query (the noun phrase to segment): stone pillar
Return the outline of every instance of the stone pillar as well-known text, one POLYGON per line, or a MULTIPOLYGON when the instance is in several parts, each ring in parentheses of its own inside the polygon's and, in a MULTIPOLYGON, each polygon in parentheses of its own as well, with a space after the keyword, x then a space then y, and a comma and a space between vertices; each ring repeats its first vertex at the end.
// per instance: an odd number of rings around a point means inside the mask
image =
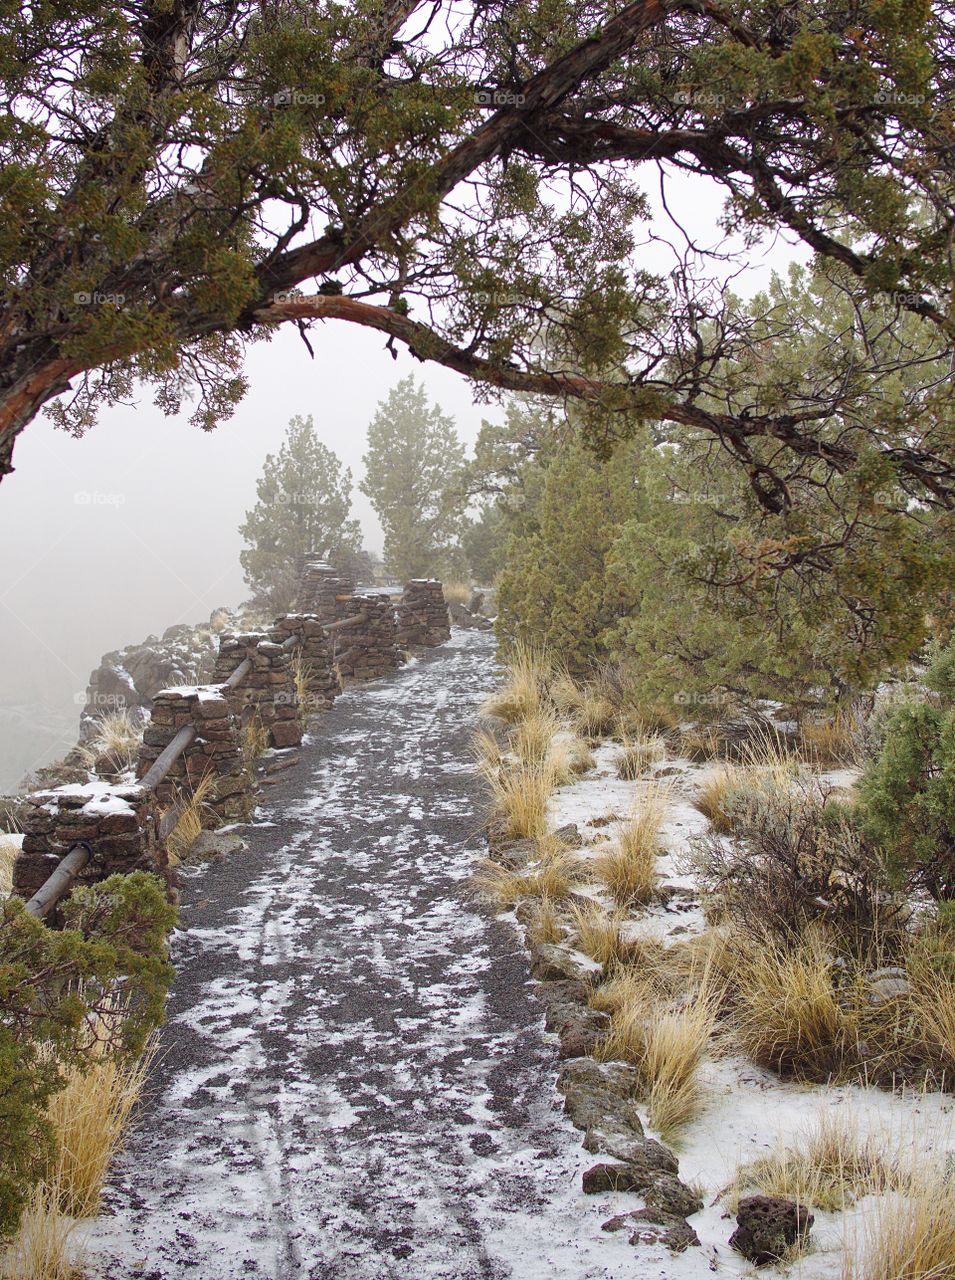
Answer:
POLYGON ((158 839, 158 807, 152 794, 133 784, 112 784, 96 781, 30 794, 23 822, 24 839, 13 868, 13 893, 28 899, 42 886, 74 843, 85 840, 92 848, 92 857, 78 877, 78 884, 97 882, 113 874, 145 870, 164 876, 168 867, 165 852, 158 839))
POLYGON ((277 618, 271 633, 272 638, 280 644, 293 635, 298 639, 298 646, 293 652, 293 657, 299 655, 306 669, 307 679, 307 711, 320 710, 331 707, 340 690, 340 684, 334 667, 332 641, 317 616, 302 614, 288 614, 277 618))
POLYGON ((252 669, 235 689, 226 692, 233 711, 243 722, 252 714, 257 715, 268 733, 271 747, 283 748, 298 745, 304 735, 297 708, 297 696, 291 662, 291 655, 272 639, 271 633, 243 633, 239 634, 223 634, 213 678, 215 682, 224 682, 248 656, 253 661, 252 669))
POLYGON ((397 668, 401 663, 401 652, 396 642, 395 617, 392 597, 382 594, 353 597, 339 603, 339 618, 348 618, 364 613, 367 617, 366 624, 334 633, 334 660, 342 677, 354 680, 366 680, 375 678, 397 668))
POLYGON ((339 602, 354 594, 354 582, 327 563, 316 560, 307 560, 301 574, 297 605, 301 613, 313 616, 324 622, 335 621, 339 602))
POLYGON ((402 648, 418 646, 435 646, 450 638, 450 620, 448 608, 444 599, 442 585, 438 580, 409 580, 397 608, 397 641, 402 648))
POLYGON ((251 782, 242 758, 241 725, 228 699, 217 685, 162 690, 155 695, 150 722, 146 728, 137 766, 137 775, 142 778, 159 754, 183 726, 192 725, 197 729, 197 738, 175 762, 154 793, 162 810, 168 808, 179 798, 188 798, 203 778, 211 774, 213 781, 204 801, 222 824, 247 818, 252 808, 251 782))

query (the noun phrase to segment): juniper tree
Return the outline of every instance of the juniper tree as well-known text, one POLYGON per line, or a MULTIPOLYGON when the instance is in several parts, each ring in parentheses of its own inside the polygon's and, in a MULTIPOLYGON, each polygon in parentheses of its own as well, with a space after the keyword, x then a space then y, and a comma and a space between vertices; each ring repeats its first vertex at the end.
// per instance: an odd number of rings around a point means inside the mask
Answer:
POLYGON ((922 0, 634 0, 620 8, 562 0, 543 6, 495 0, 463 12, 414 0, 356 0, 348 6, 302 0, 129 0, 126 4, 63 2, 6 7, 0 18, 4 118, 0 141, 0 472, 10 469, 14 439, 44 405, 71 431, 84 431, 100 405, 128 396, 134 378, 156 383, 158 402, 171 412, 198 386, 197 422, 211 428, 243 394, 242 351, 284 323, 298 326, 307 342, 321 341, 320 319, 361 325, 488 386, 581 401, 593 437, 628 433, 637 419, 676 423, 717 446, 747 479, 762 510, 778 515, 802 500, 798 479, 811 473, 821 483, 887 470, 917 502, 949 509, 955 493, 950 397, 938 396, 927 422, 897 419, 844 436, 832 424, 843 406, 844 385, 822 377, 801 400, 753 405, 714 374, 754 350, 752 336, 711 296, 705 255, 691 272, 649 271, 637 244, 664 231, 651 224, 640 178, 683 172, 707 178, 726 196, 725 225, 747 237, 779 229, 842 269, 849 303, 883 298, 890 329, 910 313, 934 333, 936 363, 948 357, 955 332, 951 287, 954 150, 951 7, 922 0))
POLYGON ((257 486, 257 501, 238 530, 247 544, 239 558, 255 603, 275 613, 287 610, 293 605, 303 556, 316 553, 347 571, 361 563, 361 535, 358 520, 349 518, 351 503, 351 472, 319 438, 311 417, 292 416, 279 453, 267 455, 257 486))
POLYGON ((424 389, 410 377, 399 381, 379 407, 368 429, 368 451, 363 459, 366 473, 360 487, 371 500, 384 529, 384 566, 400 580, 432 575, 443 576, 456 572, 462 554, 456 545, 463 529, 465 500, 457 480, 464 467, 464 451, 451 420, 437 404, 429 405, 424 389))

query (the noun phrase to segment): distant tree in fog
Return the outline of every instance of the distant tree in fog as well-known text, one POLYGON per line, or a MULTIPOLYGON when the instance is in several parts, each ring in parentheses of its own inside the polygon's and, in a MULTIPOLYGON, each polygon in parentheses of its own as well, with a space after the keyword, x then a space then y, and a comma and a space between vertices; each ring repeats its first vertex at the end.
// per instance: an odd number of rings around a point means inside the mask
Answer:
POLYGON ((353 574, 360 563, 361 535, 358 520, 350 518, 352 481, 351 472, 318 437, 312 417, 293 416, 279 453, 267 455, 257 486, 258 500, 238 529, 247 545, 239 557, 255 605, 278 613, 290 609, 294 601, 302 556, 315 552, 353 574))

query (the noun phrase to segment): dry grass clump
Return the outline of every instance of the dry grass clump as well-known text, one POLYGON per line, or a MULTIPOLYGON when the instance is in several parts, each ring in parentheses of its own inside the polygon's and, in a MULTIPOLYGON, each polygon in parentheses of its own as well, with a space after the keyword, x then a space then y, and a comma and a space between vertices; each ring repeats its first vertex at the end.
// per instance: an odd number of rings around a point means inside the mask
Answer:
POLYGON ((666 743, 661 737, 645 737, 631 738, 624 736, 622 742, 622 748, 616 762, 616 770, 619 778, 626 780, 637 780, 654 764, 663 760, 666 753, 666 743))
POLYGON ((520 765, 527 769, 542 769, 546 763, 551 750, 552 741, 561 728, 561 723, 555 712, 551 708, 542 706, 519 721, 511 732, 511 743, 520 765))
POLYGON ((718 727, 707 725, 696 725, 687 728, 681 732, 678 746, 681 754, 694 761, 710 760, 716 758, 720 755, 723 743, 722 733, 718 727))
POLYGON ((542 655, 533 649, 518 645, 507 664, 505 682, 486 699, 482 707, 484 714, 514 723, 540 712, 544 705, 548 671, 547 665, 542 655))
POLYGON ((759 1064, 803 1078, 822 1079, 838 1067, 849 1028, 833 982, 834 959, 818 935, 810 935, 788 948, 768 935, 756 945, 740 939, 740 954, 735 986, 734 1019, 736 1032, 746 1052, 759 1064))
POLYGON ((94 1051, 87 1060, 67 1070, 65 1086, 53 1096, 48 1107, 48 1114, 53 1126, 57 1149, 57 1163, 54 1181, 61 1211, 73 1218, 93 1217, 98 1213, 103 1185, 110 1163, 121 1148, 124 1133, 141 1095, 154 1050, 151 1044, 142 1056, 131 1060, 103 1051, 94 1051))
POLYGON ((604 694, 593 688, 588 688, 582 691, 579 704, 573 714, 573 718, 576 729, 583 736, 589 739, 597 739, 611 733, 615 726, 617 713, 613 702, 604 694))
POLYGON ((0 897, 8 897, 12 890, 13 865, 20 851, 19 841, 8 833, 0 833, 0 897))
POLYGON ((442 584, 444 600, 449 605, 454 604, 467 607, 471 599, 472 589, 468 583, 463 581, 449 581, 442 584))
POLYGON ((906 968, 912 991, 906 1002, 910 1025, 917 1029, 920 1053, 932 1074, 942 1078, 946 1088, 951 1089, 955 1083, 955 976, 949 963, 942 966, 932 963, 917 944, 910 951, 906 968))
POLYGON ((842 707, 829 718, 802 721, 799 727, 799 750, 808 761, 817 766, 853 766, 861 763, 863 752, 864 723, 856 709, 842 707))
POLYGON ((629 958, 630 949, 622 934, 622 927, 626 918, 625 913, 617 911, 609 913, 597 903, 576 904, 571 910, 570 916, 578 948, 598 963, 608 968, 617 968, 629 958))
POLYGON ((166 848, 171 864, 178 865, 199 835, 216 817, 209 803, 215 785, 215 775, 210 772, 203 775, 189 793, 174 789, 172 808, 179 810, 179 818, 176 825, 166 838, 166 848))
POLYGON ((885 1191, 898 1183, 901 1176, 895 1163, 886 1157, 875 1139, 861 1136, 858 1117, 844 1110, 822 1112, 796 1145, 783 1146, 738 1170, 731 1185, 729 1208, 734 1213, 740 1196, 754 1192, 786 1198, 828 1212, 839 1212, 858 1198, 885 1191))
POLYGON ((17 1233, 2 1257, 2 1280, 78 1280, 82 1273, 73 1240, 78 1228, 78 1223, 60 1212, 59 1190, 55 1182, 42 1182, 35 1187, 22 1213, 17 1233))
POLYGON ((848 1247, 843 1270, 843 1280, 952 1280, 955 1275, 955 1185, 947 1169, 920 1162, 899 1190, 879 1197, 865 1213, 860 1234, 848 1247))
POLYGON ((493 778, 502 765, 502 752, 501 745, 494 733, 482 728, 473 734, 471 746, 474 757, 476 761, 479 773, 489 780, 493 778))
POLYGON ((536 906, 527 925, 527 937, 532 945, 553 944, 559 943, 564 939, 566 931, 561 914, 555 901, 545 893, 536 906))
POLYGON ((639 811, 622 826, 613 845, 594 859, 594 873, 606 886, 617 903, 622 906, 645 905, 653 898, 657 883, 656 859, 660 849, 660 832, 667 808, 668 790, 664 787, 652 785, 647 787, 639 811))
POLYGON ((132 715, 125 707, 98 717, 93 735, 80 747, 80 754, 86 766, 90 768, 106 769, 112 774, 122 774, 135 768, 144 728, 142 721, 132 715))
POLYGON ((311 683, 315 670, 307 663, 301 650, 296 650, 290 664, 292 672, 298 718, 302 729, 306 727, 309 718, 311 705, 311 683))
POLYGON ((707 818, 713 831, 719 834, 728 834, 733 830, 740 794, 742 772, 736 765, 720 765, 705 775, 693 802, 696 808, 707 818))
POLYGON ((633 981, 630 1000, 615 1012, 611 1030, 600 1046, 600 1056, 606 1060, 625 1060, 637 1067, 648 1108, 650 1123, 666 1138, 671 1138, 699 1114, 702 1104, 699 1070, 714 1030, 720 999, 705 973, 695 992, 678 1007, 664 1003, 656 996, 650 982, 633 981))
POLYGON ((241 745, 243 764, 247 770, 251 770, 256 759, 267 750, 269 743, 269 733, 258 714, 252 714, 242 726, 241 745))
POLYGON ((563 847, 556 851, 545 842, 538 842, 538 856, 519 869, 511 869, 491 860, 486 860, 480 864, 472 879, 476 892, 497 911, 511 910, 522 898, 537 897, 551 905, 569 897, 579 879, 582 867, 575 855, 563 847))
POLYGON ((550 699, 561 714, 572 717, 577 713, 585 697, 584 691, 567 671, 559 668, 553 675, 548 686, 548 692, 550 699))
POLYGON ((507 838, 540 838, 547 832, 547 804, 555 788, 554 770, 546 764, 538 769, 524 766, 505 767, 490 779, 494 820, 507 838))
POLYGON ((549 758, 549 762, 554 774, 555 784, 559 786, 569 785, 595 767, 595 758, 588 744, 581 738, 564 736, 555 738, 552 743, 549 758))

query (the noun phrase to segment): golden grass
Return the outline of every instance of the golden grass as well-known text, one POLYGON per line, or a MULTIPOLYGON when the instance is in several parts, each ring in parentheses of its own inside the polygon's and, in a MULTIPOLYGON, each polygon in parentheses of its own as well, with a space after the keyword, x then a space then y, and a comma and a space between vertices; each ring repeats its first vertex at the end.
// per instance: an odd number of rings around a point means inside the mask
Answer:
POLYGON ((548 685, 548 693, 551 700, 562 714, 573 717, 579 709, 584 699, 584 691, 566 670, 558 670, 552 677, 548 685))
POLYGON ((840 708, 831 717, 801 722, 799 729, 799 750, 811 764, 826 766, 851 766, 861 763, 860 735, 861 729, 859 717, 849 709, 840 708))
POLYGON ((473 886, 480 897, 498 911, 510 910, 524 897, 537 897, 552 904, 567 898, 572 892, 581 870, 579 860, 564 849, 561 853, 542 857, 517 870, 511 870, 489 859, 480 863, 472 878, 473 886))
POLYGON ((527 937, 533 945, 561 943, 566 933, 557 905, 554 900, 545 893, 540 898, 527 927, 527 937))
POLYGON ((508 838, 539 838, 547 833, 547 804, 555 788, 554 771, 546 764, 543 768, 506 767, 490 778, 492 796, 493 816, 508 838))
POLYGON ((911 985, 911 993, 908 1000, 912 1025, 916 1028, 927 1062, 940 1074, 945 1073, 947 1087, 951 1088, 955 1080, 955 978, 933 966, 921 962, 914 952, 907 967, 908 975, 911 985))
POLYGON ((620 906, 644 905, 652 899, 657 885, 656 859, 660 849, 660 831, 666 812, 669 792, 667 788, 659 785, 649 785, 641 799, 639 811, 621 827, 614 843, 594 859, 594 873, 605 885, 620 906))
POLYGON ((573 721, 576 729, 583 736, 590 739, 596 739, 609 734, 613 731, 616 721, 616 709, 612 701, 597 690, 587 688, 581 692, 580 702, 573 712, 573 721))
POLYGON ((554 774, 555 785, 560 786, 568 785, 595 767, 595 758, 588 744, 582 739, 575 737, 559 737, 552 742, 549 758, 549 762, 554 774))
POLYGON ((78 1222, 61 1214, 59 1191, 55 1181, 35 1186, 23 1212, 17 1232, 2 1260, 2 1280, 73 1280, 81 1276, 81 1261, 72 1242, 78 1228, 78 1222))
POLYGON ((0 836, 0 897, 8 897, 12 890, 13 865, 20 851, 19 842, 8 833, 2 832, 0 836))
POLYGON ((488 730, 483 729, 473 733, 471 746, 474 757, 477 763, 478 770, 486 779, 491 780, 502 766, 502 753, 500 744, 496 736, 488 730))
POLYGON ((732 831, 735 824, 736 814, 736 805, 743 772, 736 766, 730 765, 721 765, 705 775, 701 782, 693 802, 695 806, 708 820, 713 830, 720 834, 726 834, 732 831))
POLYGON ((520 765, 527 769, 542 769, 549 757, 553 738, 561 729, 560 720, 552 709, 542 706, 519 721, 511 732, 511 743, 520 765))
POLYGON ((215 815, 209 804, 215 781, 215 775, 210 772, 203 775, 188 794, 178 788, 174 790, 172 807, 181 810, 177 824, 166 838, 166 848, 171 864, 178 865, 204 828, 215 815))
POLYGON ((679 749, 681 754, 693 760, 709 760, 719 756, 722 744, 722 735, 719 729, 713 726, 691 726, 681 733, 679 741, 679 749))
POLYGON ((472 588, 466 581, 452 581, 442 583, 442 588, 445 602, 449 605, 454 604, 467 607, 472 597, 472 588))
POLYGON ((246 769, 251 770, 254 762, 269 746, 269 733, 258 714, 253 714, 243 723, 241 738, 241 748, 243 763, 246 769))
POLYGON ((836 1067, 848 1024, 836 995, 832 979, 833 960, 819 938, 811 935, 788 950, 768 936, 757 945, 740 944, 740 959, 735 979, 734 1023, 742 1047, 756 1062, 776 1070, 818 1079, 836 1067))
POLYGON ((785 1198, 827 1212, 839 1212, 860 1197, 885 1191, 899 1182, 900 1171, 881 1149, 881 1144, 871 1137, 863 1138, 860 1133, 858 1116, 841 1108, 823 1111, 794 1145, 781 1145, 773 1152, 739 1168, 729 1189, 729 1209, 734 1213, 741 1195, 757 1192, 785 1198))
POLYGON ((610 968, 620 965, 627 958, 628 946, 623 937, 621 930, 626 917, 621 911, 609 913, 598 903, 580 904, 573 906, 570 913, 572 926, 576 936, 578 948, 598 963, 610 968))
POLYGON ((129 1060, 104 1052, 91 1054, 88 1060, 67 1070, 65 1086, 50 1099, 48 1114, 53 1126, 57 1147, 57 1164, 55 1180, 61 1211, 72 1218, 94 1217, 99 1210, 103 1185, 111 1161, 119 1151, 133 1111, 140 1098, 154 1049, 151 1044, 139 1059, 129 1060))
POLYGON ((666 744, 661 737, 640 737, 632 738, 624 736, 622 742, 622 749, 616 763, 617 776, 625 780, 638 780, 654 764, 663 760, 666 753, 666 744))
POLYGON ((518 645, 507 664, 505 682, 486 699, 482 707, 483 713, 512 723, 516 723, 540 711, 544 705, 544 690, 548 675, 546 663, 542 655, 530 647, 518 645))
POLYGON ((953 1280, 955 1276, 955 1187, 948 1170, 920 1163, 899 1191, 880 1196, 865 1212, 861 1232, 847 1248, 842 1280, 953 1280))
POLYGON ((143 724, 137 719, 132 718, 128 710, 124 708, 103 715, 97 719, 94 734, 80 747, 80 754, 86 766, 91 768, 105 757, 111 772, 119 774, 135 768, 143 734, 143 724))
POLYGON ((599 1056, 606 1060, 625 1060, 637 1068, 651 1123, 665 1138, 671 1139, 700 1113, 703 1099, 699 1078, 699 1070, 713 1035, 719 1004, 718 996, 705 973, 696 991, 677 1009, 662 1003, 649 980, 632 979, 627 1001, 614 1013, 611 1031, 600 1046, 599 1056))
POLYGON ((296 700, 295 704, 300 724, 304 728, 307 724, 310 715, 311 697, 311 684, 314 674, 314 668, 307 663, 301 650, 295 651, 290 664, 292 674, 296 700))

